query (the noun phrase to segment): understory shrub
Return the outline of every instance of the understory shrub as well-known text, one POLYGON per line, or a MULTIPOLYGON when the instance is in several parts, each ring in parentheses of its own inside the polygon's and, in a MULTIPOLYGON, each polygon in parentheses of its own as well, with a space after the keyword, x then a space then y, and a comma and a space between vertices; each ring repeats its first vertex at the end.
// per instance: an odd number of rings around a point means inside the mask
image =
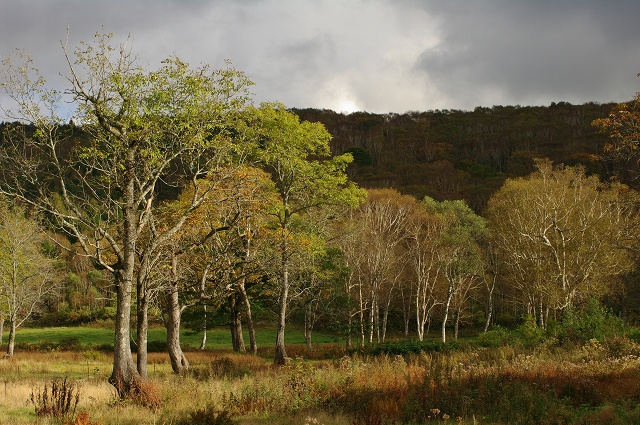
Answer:
POLYGON ((592 339, 596 339, 602 342, 606 338, 620 336, 624 335, 625 327, 622 319, 616 316, 604 307, 596 300, 592 298, 583 309, 579 310, 572 308, 567 309, 564 313, 561 322, 557 328, 557 333, 558 340, 562 343, 574 343, 583 344, 592 339))
POLYGON ((515 338, 511 331, 499 325, 496 325, 486 332, 480 334, 477 338, 477 343, 482 347, 487 347, 495 348, 511 344, 514 342, 515 338))
POLYGON ((531 315, 526 315, 524 318, 524 322, 519 326, 515 332, 518 340, 518 343, 527 348, 532 348, 543 342, 545 338, 545 331, 536 324, 535 318, 531 315))

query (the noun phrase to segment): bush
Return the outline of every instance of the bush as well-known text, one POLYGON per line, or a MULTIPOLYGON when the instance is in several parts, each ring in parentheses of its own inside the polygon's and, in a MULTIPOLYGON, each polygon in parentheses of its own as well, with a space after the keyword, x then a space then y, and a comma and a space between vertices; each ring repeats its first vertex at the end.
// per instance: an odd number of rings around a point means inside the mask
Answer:
POLYGON ((622 336, 624 333, 624 323, 620 318, 612 314, 596 300, 592 298, 582 311, 577 311, 575 308, 567 309, 558 328, 558 339, 562 342, 570 342, 582 344, 590 340, 595 339, 602 342, 608 337, 622 336))
POLYGON ((496 325, 486 332, 479 335, 477 339, 478 344, 483 347, 491 348, 495 348, 511 344, 514 342, 514 337, 510 331, 502 326, 496 325))
POLYGON ((519 343, 524 347, 528 348, 532 348, 538 345, 545 340, 545 334, 544 329, 537 326, 535 318, 531 315, 526 315, 522 324, 517 328, 516 333, 519 343))
POLYGON ((636 327, 631 327, 633 328, 630 328, 627 334, 627 337, 631 340, 637 343, 640 343, 640 328, 636 327))

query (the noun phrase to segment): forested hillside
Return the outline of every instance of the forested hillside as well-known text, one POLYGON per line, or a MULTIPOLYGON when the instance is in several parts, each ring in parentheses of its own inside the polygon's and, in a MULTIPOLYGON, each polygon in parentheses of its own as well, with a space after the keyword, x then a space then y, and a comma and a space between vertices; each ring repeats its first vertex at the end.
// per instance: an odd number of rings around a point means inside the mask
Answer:
POLYGON ((597 173, 607 179, 613 170, 599 158, 607 137, 592 125, 593 120, 607 116, 613 105, 592 103, 577 105, 561 102, 547 106, 495 106, 491 108, 478 107, 474 111, 444 110, 398 114, 375 114, 363 112, 343 114, 329 110, 303 109, 294 110, 302 120, 322 122, 333 136, 331 144, 334 155, 350 151, 354 156, 354 162, 349 169, 350 177, 361 186, 367 188, 391 187, 421 199, 426 195, 438 200, 464 199, 477 213, 483 211, 491 194, 498 190, 507 178, 527 175, 533 171, 533 158, 544 157, 567 165, 584 164, 589 173, 597 173))

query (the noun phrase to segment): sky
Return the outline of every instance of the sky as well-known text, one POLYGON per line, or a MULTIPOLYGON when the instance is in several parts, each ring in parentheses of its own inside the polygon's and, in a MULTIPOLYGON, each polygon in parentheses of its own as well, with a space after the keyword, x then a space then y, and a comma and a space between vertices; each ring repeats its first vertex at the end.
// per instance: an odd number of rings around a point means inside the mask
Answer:
POLYGON ((119 42, 130 36, 131 47, 142 65, 154 70, 164 58, 174 55, 193 65, 207 64, 223 69, 226 59, 253 79, 254 102, 279 101, 292 108, 324 108, 347 113, 357 111, 380 113, 450 109, 473 110, 476 106, 513 105, 545 105, 562 101, 578 104, 589 102, 629 101, 640 89, 640 0, 623 0, 0 0, 0 55, 5 58, 18 48, 26 50, 52 86, 62 85, 68 72, 61 45, 66 42, 72 49, 82 41, 91 41, 96 32, 112 33, 119 42))

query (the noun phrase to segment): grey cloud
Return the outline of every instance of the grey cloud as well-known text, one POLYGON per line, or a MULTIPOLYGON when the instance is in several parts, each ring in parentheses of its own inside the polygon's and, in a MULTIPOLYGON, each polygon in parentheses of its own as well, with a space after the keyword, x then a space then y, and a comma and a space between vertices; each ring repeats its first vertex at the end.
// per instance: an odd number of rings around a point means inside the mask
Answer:
POLYGON ((119 41, 131 33, 133 49, 144 65, 154 66, 172 53, 193 64, 208 63, 217 68, 228 58, 255 81, 256 101, 278 100, 295 107, 335 108, 340 104, 351 104, 372 112, 462 108, 500 104, 547 104, 553 101, 623 101, 634 95, 640 82, 635 74, 640 71, 640 31, 636 22, 640 14, 640 2, 633 0, 610 0, 606 2, 590 0, 349 0, 320 0, 309 2, 294 0, 116 0, 105 1, 53 0, 0 0, 3 21, 0 27, 0 55, 6 55, 15 47, 24 47, 34 58, 45 75, 58 83, 66 68, 60 45, 70 27, 70 47, 91 39, 96 31, 114 32, 119 41))
POLYGON ((449 96, 454 107, 470 107, 500 102, 527 104, 564 100, 577 102, 623 100, 634 95, 627 89, 634 84, 640 50, 640 33, 624 28, 630 16, 639 16, 640 8, 635 2, 610 2, 607 7, 586 2, 495 2, 476 2, 472 8, 468 5, 436 11, 443 20, 441 45, 434 49, 423 52, 416 64, 416 69, 420 70, 449 96), (615 24, 615 16, 620 18, 619 24, 615 24))

